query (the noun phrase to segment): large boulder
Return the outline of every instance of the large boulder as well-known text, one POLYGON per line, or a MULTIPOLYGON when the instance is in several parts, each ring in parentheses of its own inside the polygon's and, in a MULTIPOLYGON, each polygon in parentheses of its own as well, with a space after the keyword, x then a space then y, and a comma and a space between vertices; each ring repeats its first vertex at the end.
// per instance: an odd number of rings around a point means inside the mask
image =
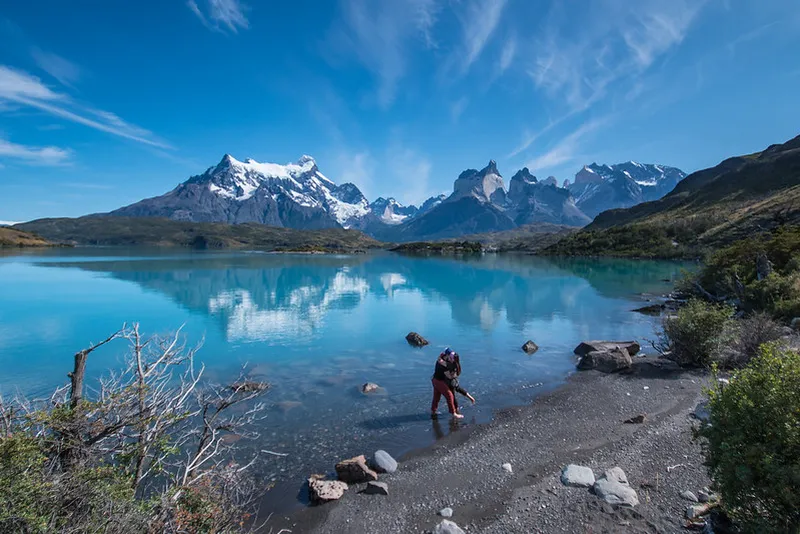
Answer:
POLYGON ((596 370, 606 373, 611 373, 621 371, 630 368, 632 364, 632 360, 625 348, 614 348, 613 350, 607 351, 592 351, 585 354, 580 360, 577 365, 578 370, 596 370))
POLYGON ((639 504, 637 493, 628 483, 627 477, 622 469, 616 467, 606 471, 593 485, 593 490, 595 494, 606 502, 613 505, 623 505, 632 507, 639 504))
POLYGON ((592 468, 571 464, 562 469, 561 481, 564 485, 572 487, 592 487, 595 482, 595 477, 592 468))
POLYGON ((417 347, 422 347, 429 344, 427 340, 419 334, 415 332, 410 332, 406 337, 407 342, 412 346, 417 347))
POLYGON ((584 341, 574 349, 574 353, 579 356, 584 356, 590 352, 608 352, 616 348, 625 349, 630 356, 636 355, 641 349, 641 347, 639 343, 635 341, 584 341))
POLYGON ((347 483, 336 480, 325 480, 324 475, 311 475, 308 480, 310 500, 314 503, 318 504, 340 499, 348 488, 347 483))
POLYGON ((380 473, 394 473, 397 469, 398 464, 395 459, 384 450, 379 450, 374 453, 373 462, 373 468, 380 473))
POLYGON ((364 454, 350 459, 342 461, 336 464, 335 469, 339 480, 351 484, 364 483, 377 480, 378 476, 376 472, 369 468, 364 454))
POLYGON ((528 354, 532 354, 538 351, 539 347, 532 340, 528 340, 522 347, 522 350, 528 354))

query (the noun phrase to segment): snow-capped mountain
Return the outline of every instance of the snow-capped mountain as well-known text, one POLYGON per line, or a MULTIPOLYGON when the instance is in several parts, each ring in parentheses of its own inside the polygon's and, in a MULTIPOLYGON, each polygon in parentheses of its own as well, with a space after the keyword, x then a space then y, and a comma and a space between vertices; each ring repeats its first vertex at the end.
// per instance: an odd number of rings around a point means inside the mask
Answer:
POLYGON ((608 209, 632 206, 639 203, 658 199, 671 191, 686 174, 678 168, 654 164, 643 164, 630 161, 613 165, 599 165, 595 163, 585 166, 576 174, 574 183, 567 185, 575 199, 576 205, 591 218, 608 209))
POLYGON ((113 215, 130 216, 158 216, 187 221, 240 223, 253 222, 285 227, 306 228, 351 227, 370 212, 367 200, 356 186, 348 183, 338 186, 321 173, 314 159, 305 155, 296 162, 285 165, 258 162, 251 159, 240 161, 226 154, 218 164, 200 175, 191 178, 164 195, 144 200, 112 212, 113 215))
POLYGON ((413 217, 418 213, 419 209, 415 205, 404 206, 391 197, 387 198, 380 197, 373 202, 369 206, 371 213, 378 217, 381 222, 391 225, 397 225, 413 217))

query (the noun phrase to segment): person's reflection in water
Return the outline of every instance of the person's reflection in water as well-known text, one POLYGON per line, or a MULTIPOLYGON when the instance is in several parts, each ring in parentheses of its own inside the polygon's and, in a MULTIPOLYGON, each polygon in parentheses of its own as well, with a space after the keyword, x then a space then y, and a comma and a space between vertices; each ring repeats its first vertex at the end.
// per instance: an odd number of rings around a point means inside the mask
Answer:
MULTIPOLYGON (((434 436, 437 441, 445 437, 446 435, 442 427, 441 421, 440 421, 438 416, 434 415, 431 417, 432 423, 432 428, 434 436)), ((449 434, 459 430, 460 426, 460 419, 449 419, 449 434)))

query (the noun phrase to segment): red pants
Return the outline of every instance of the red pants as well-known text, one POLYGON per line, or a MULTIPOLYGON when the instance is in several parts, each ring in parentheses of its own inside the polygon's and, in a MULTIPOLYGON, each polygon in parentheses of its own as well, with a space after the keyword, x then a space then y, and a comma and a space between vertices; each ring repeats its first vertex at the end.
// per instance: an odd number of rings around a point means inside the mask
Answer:
POLYGON ((432 379, 433 391, 433 398, 431 410, 433 412, 437 412, 441 397, 444 396, 447 403, 449 413, 453 414, 456 412, 456 408, 454 395, 448 384, 442 380, 432 379))

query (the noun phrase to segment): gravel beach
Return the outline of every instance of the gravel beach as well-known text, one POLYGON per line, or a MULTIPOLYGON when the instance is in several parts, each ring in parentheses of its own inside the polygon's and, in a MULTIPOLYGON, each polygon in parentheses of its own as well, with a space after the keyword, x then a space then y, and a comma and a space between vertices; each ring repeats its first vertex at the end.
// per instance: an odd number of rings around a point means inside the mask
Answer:
MULTIPOLYGON (((273 517, 267 528, 275 532, 334 534, 343 533, 431 533, 443 519, 436 514, 445 507, 453 508, 453 520, 467 533, 523 533, 684 532, 686 507, 693 504, 679 495, 687 490, 696 493, 709 484, 698 444, 692 440, 693 410, 702 399, 702 387, 709 379, 705 373, 676 369, 671 362, 649 357, 636 358, 632 370, 624 374, 603 374, 592 370, 572 375, 564 386, 539 397, 530 405, 499 412, 491 423, 448 435, 434 446, 401 459, 397 473, 381 475, 380 480, 388 484, 389 496, 362 494, 363 485, 352 485, 340 501, 304 509, 289 517, 273 517), (622 468, 641 503, 633 508, 609 506, 585 488, 565 487, 560 480, 561 469, 570 463, 591 467, 597 477, 613 466, 622 468), (624 423, 627 419, 646 413, 644 423, 624 423), (511 463, 512 473, 500 466, 511 463)), ((447 426, 449 416, 443 415, 442 424, 447 426)), ((363 451, 369 456, 375 451, 363 451)))

